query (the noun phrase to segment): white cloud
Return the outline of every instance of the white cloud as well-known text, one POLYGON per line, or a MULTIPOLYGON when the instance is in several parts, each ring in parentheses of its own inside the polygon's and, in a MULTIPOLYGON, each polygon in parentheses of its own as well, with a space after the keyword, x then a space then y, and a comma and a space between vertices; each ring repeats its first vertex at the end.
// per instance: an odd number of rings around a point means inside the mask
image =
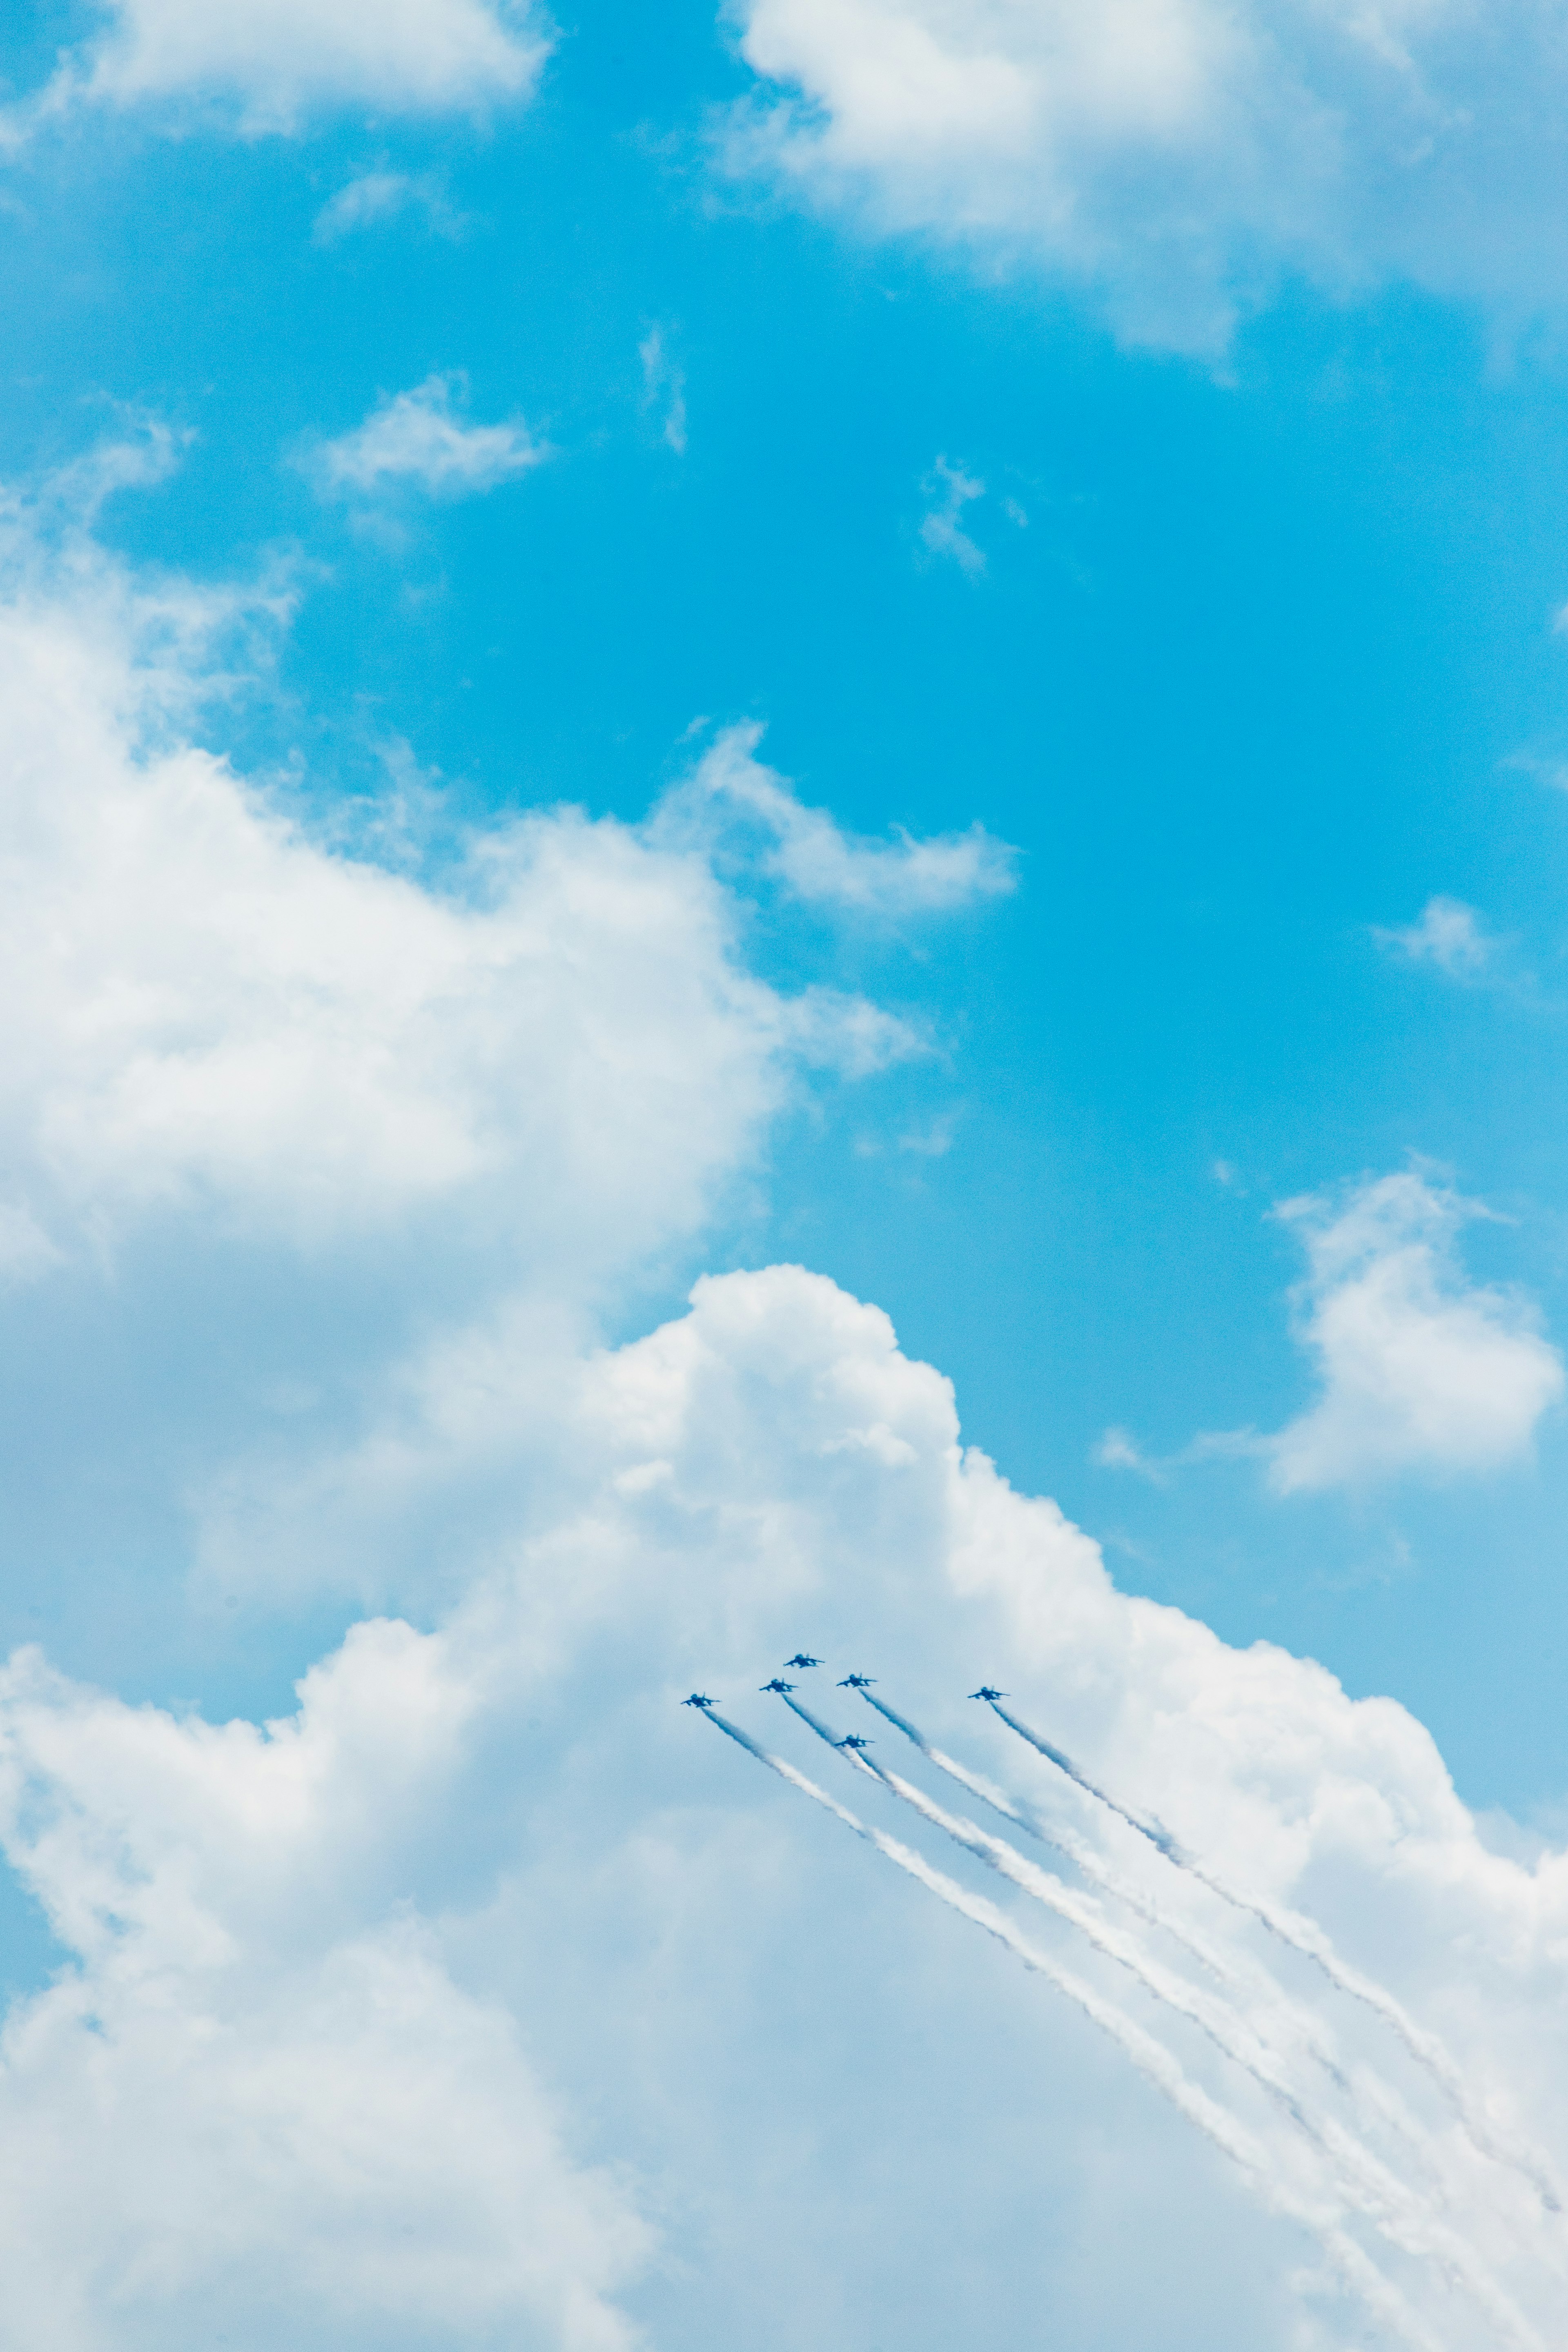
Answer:
POLYGON ((1452 978, 1477 978, 1492 960, 1500 943, 1484 931, 1472 908, 1446 896, 1436 896, 1428 901, 1416 923, 1402 929, 1373 928, 1373 936, 1381 946, 1410 961, 1431 964, 1452 978))
MULTIPOLYGON (((1560 2295, 1552 2236, 1520 2179, 1476 2155, 1394 2033, 1304 1973, 1279 2010, 1268 1939, 1073 1791, 962 1695, 1001 1665, 1013 1706, 1221 1874, 1272 1904, 1309 1902, 1343 1953, 1443 2036, 1498 2136, 1564 2148, 1568 2080, 1554 2034, 1568 1933, 1568 1857, 1549 1851, 1529 1868, 1487 1849, 1420 1727, 1390 1701, 1352 1702, 1324 1671, 1263 1643, 1238 1654, 1175 1610, 1117 1594, 1090 1540, 962 1445, 948 1383, 899 1354, 888 1318, 798 1267, 702 1282, 687 1315, 545 1385, 523 1325, 446 1356, 389 1450, 345 1461, 331 1541, 373 1513, 396 1572, 413 1577, 436 1524, 462 1592, 434 1633, 365 1623, 303 1684, 299 1713, 258 1731, 100 1699, 20 1659, 0 1688, 5 1839, 75 1959, 63 1979, 13 2011, 0 2098, 13 2310, 30 2341, 184 2345, 262 2304, 255 2341, 347 2342, 396 2301, 432 2340, 616 2347, 616 2293, 647 2244, 632 2179, 612 2188, 576 2155, 518 2048, 528 2035, 618 2144, 654 2150, 677 2264, 699 2243, 721 2304, 754 2294, 763 2352, 799 2342, 799 2316, 764 2293, 803 2235, 855 2341, 889 2227, 905 2291, 945 2296, 956 2231, 993 2245, 998 2199, 1050 2197, 1085 2243, 1124 2243, 1145 2171, 1155 2210, 1178 2201, 1186 2259, 1142 2266, 1124 2315, 1127 2340, 1283 2347, 1320 2317, 1331 2343, 1363 2337, 1293 2225, 1245 2212, 1223 2161, 1123 2081, 1122 2061, 1050 1991, 1007 1967, 675 1703, 694 1682, 858 1805, 884 1811, 754 1686, 804 1634, 837 1671, 864 1665, 942 1742, 1039 1802, 1175 1929, 1205 1939, 1226 1979, 1152 1943, 1197 1988, 1228 1981, 1325 2141, 1153 2003, 1139 2013, 1258 2152, 1260 2191, 1343 2217, 1445 2352, 1490 2352, 1511 2336, 1466 2301, 1447 2250, 1498 2278, 1549 2342, 1560 2295), (1378 2239, 1336 2168, 1334 2130, 1363 2137, 1392 2185, 1397 2247, 1378 2239), (858 2165, 842 2244, 843 2144, 820 2116, 847 2046, 856 2052, 858 2165), (921 2113, 945 2116, 938 2151, 883 2083, 921 2050, 921 2113)), ((1105 2316, 1099 2263, 1053 2282, 1062 2330, 1105 2316)), ((1030 1922, 1107 2002, 1131 1999, 1124 1969, 1030 1922)), ((957 1871, 963 1862, 892 1810, 888 1824, 957 1871)), ((886 1761, 919 1763, 880 1726, 886 1761)), ((861 1719, 825 1687, 835 1724, 861 1719)))
POLYGON ((574 2164, 510 2015, 454 1984, 433 1933, 395 1895, 396 1857, 415 1818, 438 1803, 475 1700, 435 1642, 397 1625, 364 1625, 302 1685, 299 1714, 272 1725, 183 1723, 64 1683, 25 1651, 0 1675, 0 1813, 7 1854, 46 1908, 74 1964, 6 2021, 0 2123, 9 2337, 73 2352, 147 2340, 333 2343, 372 2323, 435 2342, 492 2340, 498 2328, 572 2352, 628 2352, 632 2334, 607 2298, 648 2252, 651 2236, 621 2189, 574 2164))
POLYGON ((931 553, 952 560, 971 578, 978 578, 986 569, 986 556, 963 528, 962 518, 965 506, 984 497, 985 485, 939 456, 931 477, 921 485, 925 492, 939 501, 923 517, 919 532, 922 542, 931 553))
POLYGON ((453 499, 484 493, 534 468, 550 456, 549 446, 534 440, 520 420, 488 425, 466 425, 453 409, 467 389, 460 375, 437 373, 409 391, 384 398, 360 426, 339 437, 314 445, 302 460, 324 497, 367 500, 411 486, 435 497, 453 499))
POLYGON ((1016 853, 976 824, 963 834, 917 838, 900 830, 891 842, 845 834, 827 812, 803 805, 782 778, 753 757, 763 730, 748 723, 724 730, 687 782, 668 797, 663 822, 674 838, 742 829, 772 845, 762 851, 762 862, 798 900, 884 919, 952 910, 1015 889, 1016 853))
MULTIPOLYGON (((506 0, 383 0, 372 10, 353 0, 106 0, 107 26, 97 37, 67 53, 55 79, 27 112, 43 116, 85 101, 129 107, 161 100, 215 101, 236 109, 246 132, 291 131, 306 112, 347 106, 398 112, 469 111, 530 96, 551 46, 540 16, 506 0)), ((27 118, 13 116, 14 134, 27 118)))
POLYGON ((692 846, 569 809, 529 814, 468 839, 440 888, 326 847, 191 738, 230 660, 252 657, 236 633, 281 618, 279 592, 208 592, 128 574, 69 527, 46 545, 40 522, 15 509, 0 525, 0 984, 8 1010, 0 1045, 0 1147, 7 1167, 6 1228, 23 1256, 108 1244, 144 1218, 193 1213, 260 1235, 393 1236, 436 1213, 474 1221, 515 1276, 552 1268, 572 1291, 698 1228, 735 1171, 748 1164, 803 1063, 865 1072, 910 1049, 909 1031, 870 1004, 816 988, 788 998, 755 981, 738 959, 734 901, 692 846))
POLYGON ((1512 318, 1560 308, 1567 252, 1563 157, 1555 129, 1568 94, 1568 68, 1551 20, 1516 0, 1481 14, 1449 0, 1404 0, 1370 11, 1347 0, 1265 6, 1262 0, 1119 0, 1091 9, 1062 0, 734 0, 744 56, 768 89, 730 126, 731 168, 763 172, 813 203, 846 212, 875 234, 915 234, 996 265, 1041 268, 1092 289, 1124 338, 1209 352, 1224 347, 1237 315, 1300 272, 1337 295, 1400 276, 1512 318))
POLYGON ((643 372, 643 403, 645 409, 658 407, 662 413, 661 431, 664 440, 676 455, 685 455, 688 436, 684 370, 671 359, 667 350, 662 328, 656 323, 637 348, 643 372))
POLYGON ((460 236, 465 224, 455 211, 439 183, 430 175, 410 175, 382 169, 361 173, 340 189, 317 215, 312 233, 316 242, 326 245, 395 218, 411 210, 422 213, 431 232, 450 239, 460 236))
POLYGON ((1441 1476, 1493 1470, 1528 1456, 1537 1424, 1564 1391, 1562 1358, 1542 1335, 1539 1315, 1529 1302, 1510 1292, 1468 1284, 1457 1261, 1454 1237, 1476 1206, 1408 1171, 1368 1182, 1336 1208, 1317 1198, 1287 1203, 1280 1213, 1298 1225, 1308 1250, 1311 1269, 1298 1296, 1301 1338, 1317 1366, 1322 1391, 1316 1404, 1268 1444, 1271 1482, 1282 1494, 1362 1483, 1410 1471, 1441 1476))

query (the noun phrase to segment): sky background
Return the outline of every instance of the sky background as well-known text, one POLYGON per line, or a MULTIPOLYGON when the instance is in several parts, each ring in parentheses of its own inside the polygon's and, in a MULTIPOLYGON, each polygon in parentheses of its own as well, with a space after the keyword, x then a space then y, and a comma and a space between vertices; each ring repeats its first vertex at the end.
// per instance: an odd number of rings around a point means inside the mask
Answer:
MULTIPOLYGON (((295 1717, 297 1683, 371 1655, 383 1613, 461 1658, 463 1756, 405 1800, 396 1862, 365 1864, 321 1968, 437 1969, 478 2037, 499 2019, 540 2071, 574 2218, 597 2249, 554 2304, 506 2268, 485 2288, 344 2284, 386 2270, 279 2190, 254 2246, 192 2207, 173 2252, 130 2205, 122 2256, 40 2231, 53 2284, 12 2325, 16 2343, 1162 2342, 1318 2350, 1385 2340, 1305 2295, 1289 2217, 1258 2217, 1219 2160, 1187 2177, 1186 2128, 1102 2053, 1087 2025, 1031 2040, 1045 1995, 951 1922, 910 1948, 885 1994, 903 1889, 865 1912, 864 1871, 675 1718, 679 1685, 739 1706, 800 1642, 836 1669, 897 1664, 933 1711, 1015 1662, 1021 1602, 977 1600, 930 1529, 839 1492, 823 1436, 784 1462, 795 1404, 757 1402, 766 1382, 906 1400, 871 1415, 936 1479, 951 1441, 929 1365, 952 1383, 963 1442, 1101 1545, 1117 1592, 1182 1612, 1193 1657, 1277 1644, 1373 1791, 1402 1774, 1476 1864, 1512 1855, 1531 1905, 1551 1874, 1567 1797, 1563 831, 1568 828, 1568 395, 1552 226, 1561 213, 1563 71, 1547 30, 1475 37, 1445 12, 606 5, 547 25, 477 0, 410 0, 371 44, 350 7, 234 6, 231 39, 184 0, 33 7, 0 35, 1 472, 9 704, 0 1643, 37 1645, 6 1704, 11 1878, 0 1906, 15 2085, 67 1994, 88 2008, 152 1969, 125 1956, 103 1856, 157 1888, 197 1869, 184 1798, 162 1863, 110 1748, 189 1750, 180 1787, 228 1786, 205 1727, 295 1717), (607 1368, 730 1349, 736 1394, 682 1421, 705 1499, 680 1538, 605 1534, 627 1500, 635 1409, 607 1368), (904 1359, 803 1278, 795 1288, 688 1293, 775 1264, 825 1277, 889 1318, 904 1359), (309 2228, 297 2308, 258 2283, 309 2228), (530 1664, 499 1696, 473 1660, 516 1639, 530 1664), (932 2133, 983 2156, 956 2185, 930 2159, 932 2133), (847 2183, 828 2143, 869 2130, 847 2183), (755 1539, 743 1601, 722 1560, 755 1539), (474 1804, 493 1826, 477 1844, 454 1826, 474 1804)), ((1202 1788, 1134 1671, 1056 1661, 1042 1633, 1030 1688, 1110 1743, 1111 1717, 1150 1743, 1128 1769, 1202 1788)), ((1438 1959, 1491 1932, 1441 1913, 1405 1990, 1507 2069, 1492 1978, 1438 1959)), ((447 2129, 482 2149, 475 2075, 430 2067, 447 2129)), ((1273 1700, 1237 1734, 1237 1786, 1274 1785, 1273 1700)), ((312 2020, 349 1992, 250 1993, 224 2017, 312 2020)), ((119 2113, 139 2081, 184 2079, 129 2012, 119 2113)), ((1351 1767, 1305 1764, 1280 1822, 1317 1817, 1351 1767)), ((1321 1900, 1377 1920, 1373 1955, 1408 1937, 1323 1863, 1321 1900)), ((148 2127, 193 2166, 224 2113, 148 2127)), ((294 1983, 258 1928, 257 1983, 294 1983)), ((179 1946, 178 1903, 136 1932, 179 1946)))

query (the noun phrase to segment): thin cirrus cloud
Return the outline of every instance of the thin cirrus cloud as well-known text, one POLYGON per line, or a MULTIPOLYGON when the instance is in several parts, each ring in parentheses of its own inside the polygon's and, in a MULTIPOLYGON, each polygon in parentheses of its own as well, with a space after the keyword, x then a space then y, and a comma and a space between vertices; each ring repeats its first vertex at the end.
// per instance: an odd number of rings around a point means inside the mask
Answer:
POLYGON ((684 456, 688 441, 688 426, 685 371, 670 356, 663 328, 656 323, 637 348, 643 373, 643 408, 658 414, 662 436, 668 446, 678 456, 684 456))
POLYGON ((483 494, 535 468, 550 457, 549 446, 535 439, 520 419, 489 425, 466 423, 458 410, 467 386, 461 375, 437 373, 408 391, 383 399, 360 425, 338 437, 315 443, 298 460, 324 498, 365 502, 411 488, 446 500, 483 494))
POLYGON ((931 554, 954 562, 967 577, 977 580, 986 570, 987 559, 983 550, 963 527, 964 509, 984 499, 985 484, 940 456, 921 488, 934 501, 921 520, 920 536, 922 544, 931 554))
POLYGON ((84 102, 126 108, 157 102, 196 101, 235 110, 243 131, 291 131, 313 110, 356 105, 401 113, 470 111, 531 96, 551 47, 542 17, 489 0, 384 0, 372 10, 353 0, 228 0, 219 7, 202 0, 110 0, 103 30, 65 53, 53 80, 11 116, 11 134, 84 102))
POLYGON ((1372 938, 1386 951, 1409 963, 1430 966, 1453 979, 1478 979, 1494 961, 1500 942, 1484 930, 1473 908, 1440 894, 1428 900, 1416 922, 1403 928, 1373 927, 1372 938))
POLYGON ((383 169, 361 173, 340 189, 319 212, 311 231, 315 243, 331 246, 350 236, 378 226, 413 212, 422 217, 430 232, 454 242, 461 237, 467 223, 453 207, 439 183, 430 175, 410 175, 383 169))
POLYGON ((864 0, 836 9, 806 0, 739 0, 742 54, 759 79, 755 95, 730 116, 721 149, 729 170, 764 177, 875 235, 912 235, 996 265, 1044 270, 1089 289, 1125 340, 1210 353, 1224 351, 1238 318, 1298 272, 1339 297, 1397 278, 1514 316, 1560 309, 1568 254, 1568 174, 1557 130, 1568 94, 1568 64, 1551 17, 1515 0, 1481 14, 1401 0, 1391 9, 1209 0, 1118 0, 1093 9, 1060 0, 864 0))
POLYGON ((886 920, 954 910, 1016 889, 1017 852, 977 823, 963 833, 916 838, 901 829, 889 841, 847 834, 827 812, 804 804, 780 776, 754 756, 764 730, 753 722, 724 730, 684 784, 667 796, 658 822, 668 837, 745 845, 749 855, 798 902, 886 920))

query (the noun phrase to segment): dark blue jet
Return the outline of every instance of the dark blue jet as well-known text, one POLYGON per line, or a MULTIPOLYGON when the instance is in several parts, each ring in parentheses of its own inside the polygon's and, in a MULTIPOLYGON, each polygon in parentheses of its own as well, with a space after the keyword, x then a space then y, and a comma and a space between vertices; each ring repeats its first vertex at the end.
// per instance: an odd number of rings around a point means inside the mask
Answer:
POLYGON ((834 1744, 838 1748, 857 1751, 862 1750, 873 1743, 869 1740, 858 1735, 850 1734, 834 1744))
POLYGON ((694 1693, 680 1703, 685 1706, 705 1710, 710 1708, 714 1703, 710 1697, 701 1694, 694 1693))
POLYGON ((784 1661, 785 1666, 798 1668, 812 1668, 820 1666, 824 1662, 820 1659, 800 1652, 784 1661))
POLYGON ((972 1698, 990 1702, 1005 1697, 1007 1694, 989 1686, 983 1686, 975 1692, 969 1695, 972 1698))
POLYGON ((857 1690, 863 1690, 868 1687, 875 1679, 859 1674, 852 1674, 840 1681, 837 1687, 847 1687, 857 1690))
POLYGON ((793 1691, 795 1685, 776 1676, 760 1688, 763 1692, 779 1695, 787 1695, 793 1691))

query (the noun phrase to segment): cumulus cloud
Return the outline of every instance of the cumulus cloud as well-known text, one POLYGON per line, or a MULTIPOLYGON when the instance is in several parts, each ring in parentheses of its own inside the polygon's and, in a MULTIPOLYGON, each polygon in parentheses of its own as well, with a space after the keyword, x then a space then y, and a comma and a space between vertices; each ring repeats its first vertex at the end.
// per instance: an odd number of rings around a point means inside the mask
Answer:
POLYGON ((1438 895, 1429 899, 1416 923, 1401 929, 1373 928, 1373 936, 1383 948, 1410 962, 1429 964, 1454 979, 1477 978, 1494 958, 1499 942, 1485 932, 1473 908, 1453 898, 1438 895))
POLYGON ((976 824, 963 834, 917 838, 900 829, 892 841, 847 835, 826 812, 804 805, 780 776, 754 757, 763 730, 752 723, 724 730, 686 783, 669 796, 662 821, 673 836, 741 833, 760 837, 762 863, 796 900, 884 919, 949 911, 1014 890, 1016 883, 1016 852, 976 824))
POLYGON ((466 381, 458 374, 435 374, 409 391, 384 398, 359 426, 339 437, 316 444, 301 460, 323 497, 365 501, 411 488, 447 500, 482 494, 532 469, 549 457, 548 446, 533 439, 520 420, 488 425, 465 424, 455 410, 466 395, 466 381))
POLYGON ((372 2323, 440 2342, 489 2340, 499 2327, 574 2352, 626 2352, 632 2336, 608 2297, 649 2252, 650 2232, 616 2186, 574 2163, 510 2015, 453 1982, 433 1932, 395 1894, 398 1844, 442 1797, 474 1698, 435 1643, 400 1625, 364 1625, 301 1685, 299 1713, 267 1727, 181 1722, 65 1683, 26 1651, 0 1673, 0 1837, 73 1960, 49 1989, 11 2009, 5 2031, 0 2136, 10 2335, 78 2352, 150 2328, 159 2340, 339 2342, 372 2323))
MULTIPOLYGON (((992 1969, 963 1937, 675 1704, 693 1682, 792 1751, 799 1733, 754 1687, 805 1628, 834 1665, 869 1664, 946 1745, 1031 1788, 1068 1835, 1100 1834, 1099 1816, 962 1696, 1004 1660, 1013 1704, 1212 1866, 1271 1903, 1310 1900, 1342 1951, 1441 2030, 1497 2127, 1563 2147, 1568 2084, 1548 2022, 1561 2001, 1568 1862, 1552 1852, 1528 1869, 1485 1848, 1422 1728, 1390 1701, 1351 1702, 1325 1672, 1262 1643, 1237 1654, 1177 1611, 1117 1593, 1089 1538, 962 1445, 948 1383, 900 1354, 887 1318, 799 1267, 704 1280, 687 1312, 638 1341, 578 1361, 542 1420, 527 1333, 498 1334, 485 1370, 453 1354, 405 1432, 403 1501, 446 1509, 466 1587, 433 1632, 367 1622, 301 1684, 298 1712, 259 1728, 124 1706, 17 1659, 0 1687, 0 1832, 71 1958, 62 1979, 14 2009, 0 2092, 16 2309, 72 2352, 130 2310, 155 2341, 249 2308, 311 2347, 405 2302, 429 2341, 526 2329, 531 2342, 610 2352, 647 2237, 634 2183, 608 2184, 573 2147, 518 2046, 531 2021, 588 2108, 626 2145, 657 2147, 671 2228, 694 2225, 721 2302, 753 2296, 763 2352, 798 2342, 798 2315, 765 2293, 805 2223, 854 2333, 878 2278, 875 2182, 896 2179, 901 2276, 940 2213, 944 2251, 970 2196, 1036 2195, 1058 2158, 1073 2182, 1074 2226, 1113 2242, 1137 2206, 1130 2168, 1089 2161, 1125 2095, 1117 2052, 1084 2038, 1049 1991, 992 1969), (858 2188, 841 2251, 826 2222, 845 2197, 840 2146, 810 2117, 847 2043, 868 2086, 882 2057, 922 2051, 921 2102, 954 2117, 939 2163, 907 2171, 908 2109, 868 2093, 858 2105, 858 2188), (494 1535, 449 1505, 485 1480, 502 1474, 494 1535), (791 2056, 755 2099, 759 2042, 784 2032, 791 2056), (838 2023, 825 2053, 799 2025, 823 1999, 838 2023), (956 2095, 978 2066, 987 2091, 978 2112, 956 2095), (1039 2084, 1055 2086, 1053 2131, 1038 2131, 1039 2084), (841 1966, 848 1902, 858 1968, 841 1966), (774 2183, 759 2226, 757 2174, 774 2183)), ((1182 2220, 1188 2260, 1152 2266, 1127 2325, 1240 2345, 1358 2339, 1290 2226, 1256 2219, 1265 2292, 1232 2274, 1240 2209, 1217 2160, 1145 2105, 1122 2128, 1182 2220)), ((1371 2012, 1318 1990, 1312 2029, 1346 2082, 1396 2084, 1358 2115, 1434 2191, 1547 2335, 1560 2288, 1524 2191, 1466 2146, 1371 2012)), ((1244 1979, 1265 1963, 1268 1939, 1129 1834, 1108 1846, 1131 1886, 1244 1979)), ((1269 2168, 1304 2164, 1288 2113, 1253 2096, 1197 2031, 1170 2028, 1184 2067, 1244 2124, 1269 2168)), ((1495 2347, 1414 2223, 1394 2274, 1427 2338, 1467 2352, 1495 2347)), ((1071 1962, 1107 2000, 1121 1997, 1112 1962, 1076 1945, 1071 1962)), ((367 1508, 384 1464, 345 1465, 367 1508)), ((384 1522, 411 1569, 420 1538, 384 1522)), ((950 2294, 946 2252, 922 2291, 950 2294)))
MULTIPOLYGON (((530 95, 551 46, 540 16, 503 0, 384 0, 372 12, 352 0, 229 0, 217 8, 202 0, 108 0, 104 29, 65 56, 55 79, 28 111, 37 118, 82 102, 130 107, 154 101, 213 101, 237 110, 240 128, 248 132, 290 131, 308 111, 349 106, 409 113, 467 111, 530 95)), ((13 133, 25 125, 26 115, 13 118, 13 133)))
POLYGON ((1322 1390, 1317 1403, 1268 1444, 1270 1482, 1281 1494, 1346 1486, 1409 1472, 1445 1475, 1490 1471, 1527 1456, 1541 1417, 1563 1397, 1564 1378, 1561 1356, 1542 1335, 1537 1309, 1517 1294, 1467 1282, 1454 1246, 1462 1223, 1482 1213, 1472 1203, 1410 1171, 1370 1181, 1336 1205, 1317 1197, 1287 1203, 1279 1213, 1297 1226, 1308 1249, 1310 1270, 1297 1297, 1302 1342, 1315 1360, 1322 1390))
POLYGON ((986 569, 986 556, 963 527, 962 518, 966 506, 984 497, 984 482, 969 476, 940 456, 922 488, 937 501, 925 514, 919 529, 921 542, 931 553, 953 561, 969 578, 978 578, 986 569))
POLYGON ((883 234, 912 234, 972 253, 983 264, 1040 268, 1091 289, 1124 338, 1200 352, 1223 349, 1237 315, 1298 272, 1337 295, 1400 277, 1513 317, 1560 307, 1565 256, 1564 167, 1555 128, 1568 91, 1568 68, 1551 21, 1517 1, 1481 16, 1443 0, 1398 0, 1394 7, 1221 5, 1219 0, 1119 0, 1093 10, 1055 0, 863 0, 826 8, 815 0, 736 0, 742 50, 766 91, 731 121, 728 158, 883 234))
POLYGON ((450 204, 439 182, 430 175, 411 175, 383 169, 361 173, 340 189, 317 215, 312 233, 316 243, 328 245, 413 211, 421 214, 431 232, 452 240, 461 236, 465 223, 450 204))
POLYGON ((574 1286, 698 1227, 807 1064, 864 1073, 910 1049, 910 1032, 873 1005, 819 988, 787 997, 756 981, 739 959, 735 902, 702 856, 660 834, 564 810, 531 814, 466 839, 438 887, 325 845, 197 740, 249 631, 274 631, 288 612, 280 590, 207 590, 127 572, 70 525, 57 532, 16 508, 0 522, 0 980, 9 1009, 0 1052, 0 1140, 8 1171, 10 1261, 42 1267, 49 1247, 99 1246, 143 1218, 195 1211, 254 1234, 319 1238, 396 1232, 444 1203, 487 1233, 513 1271, 552 1265, 574 1286))

